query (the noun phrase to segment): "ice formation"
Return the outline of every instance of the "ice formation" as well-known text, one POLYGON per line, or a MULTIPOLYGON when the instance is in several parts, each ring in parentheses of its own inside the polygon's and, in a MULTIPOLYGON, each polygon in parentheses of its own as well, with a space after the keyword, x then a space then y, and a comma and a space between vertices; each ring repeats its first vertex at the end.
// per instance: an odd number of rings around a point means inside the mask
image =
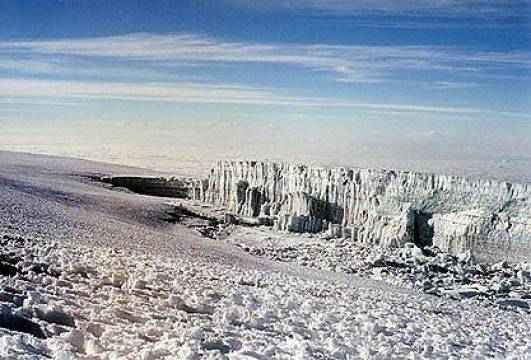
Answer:
POLYGON ((116 187, 125 188, 138 193, 147 195, 171 197, 185 197, 188 191, 186 183, 177 178, 152 177, 140 176, 116 176, 112 177, 105 177, 101 180, 116 187))
POLYGON ((241 226, 232 224, 242 220, 221 207, 190 200, 142 196, 97 181, 101 174, 136 174, 138 180, 152 172, 78 160, 0 152, 0 345, 0 359, 12 360, 27 359, 299 359, 489 358, 524 359, 531 353, 531 324, 530 303, 531 267, 524 263, 472 264, 442 252, 427 253, 409 242, 401 249, 367 246, 343 237, 330 238, 325 234, 279 232, 265 226, 241 226), (420 285, 429 296, 416 290, 420 285))
POLYGON ((260 223, 272 225, 276 229, 297 232, 326 232, 332 237, 344 237, 356 242, 385 246, 400 246, 410 241, 422 245, 434 245, 451 253, 470 252, 478 261, 493 262, 502 260, 519 261, 531 261, 531 184, 516 184, 486 180, 470 180, 462 177, 389 170, 336 168, 328 169, 270 162, 240 161, 219 161, 212 169, 207 178, 191 185, 190 198, 226 207, 229 211, 244 217, 258 218, 260 223))

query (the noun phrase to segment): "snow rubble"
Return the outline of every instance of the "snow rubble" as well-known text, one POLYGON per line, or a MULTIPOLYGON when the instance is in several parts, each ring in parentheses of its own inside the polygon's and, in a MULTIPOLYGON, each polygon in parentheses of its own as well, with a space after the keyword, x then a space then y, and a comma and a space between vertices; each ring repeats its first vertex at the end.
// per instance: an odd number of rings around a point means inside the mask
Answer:
POLYGON ((205 259, 174 256, 171 260, 132 249, 117 249, 66 244, 3 234, 2 249, 18 272, 0 277, 2 287, 1 314, 10 314, 33 325, 14 329, 0 327, 0 358, 5 359, 203 359, 354 359, 503 357, 509 359, 526 358, 531 352, 531 316, 522 309, 487 305, 471 300, 454 301, 425 296, 367 281, 350 284, 339 279, 304 278, 282 271, 265 272, 241 268, 238 264, 230 265, 212 263, 205 259))
POLYGON ((315 233, 326 232, 335 237, 348 238, 355 242, 388 247, 399 247, 411 241, 419 245, 435 245, 454 254, 469 250, 477 261, 490 263, 505 260, 516 261, 531 261, 531 185, 483 180, 469 180, 461 177, 388 170, 335 168, 328 169, 270 162, 238 161, 219 161, 212 169, 207 179, 191 183, 190 198, 225 207, 229 211, 244 217, 257 218, 261 223, 271 225, 280 230, 315 233))
POLYGON ((294 263, 300 266, 357 275, 383 281, 390 284, 416 289, 428 294, 456 299, 469 298, 477 298, 494 304, 519 306, 523 309, 531 310, 531 263, 509 263, 504 261, 490 265, 473 263, 470 254, 464 253, 459 256, 453 256, 435 247, 426 247, 422 249, 409 242, 399 249, 365 246, 343 238, 331 238, 321 234, 301 234, 273 231, 266 227, 244 227, 232 225, 218 225, 219 230, 208 232, 211 237, 238 247, 253 255, 278 261, 294 263))

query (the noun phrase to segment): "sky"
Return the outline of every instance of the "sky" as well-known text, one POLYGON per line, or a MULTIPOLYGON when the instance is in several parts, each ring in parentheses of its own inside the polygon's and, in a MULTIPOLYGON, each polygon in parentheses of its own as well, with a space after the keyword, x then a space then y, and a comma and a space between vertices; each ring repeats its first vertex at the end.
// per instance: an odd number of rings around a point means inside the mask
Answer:
POLYGON ((75 156, 171 170, 185 164, 191 168, 219 157, 252 157, 337 165, 401 167, 442 172, 453 166, 474 167, 484 172, 492 166, 502 171, 518 171, 523 161, 531 164, 531 0, 356 0, 270 0, 166 1, 104 0, 0 0, 0 148, 75 156), (519 164, 508 170, 506 163, 519 164))

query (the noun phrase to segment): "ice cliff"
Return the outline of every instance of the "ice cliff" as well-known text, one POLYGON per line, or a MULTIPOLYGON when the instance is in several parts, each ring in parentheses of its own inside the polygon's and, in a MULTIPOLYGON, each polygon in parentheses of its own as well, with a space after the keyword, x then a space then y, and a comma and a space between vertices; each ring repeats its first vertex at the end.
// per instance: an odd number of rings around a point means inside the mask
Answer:
POLYGON ((126 188, 132 191, 140 194, 158 196, 183 198, 187 196, 188 189, 186 182, 176 178, 150 177, 130 176, 117 176, 113 177, 106 177, 101 180, 115 187, 126 188))
POLYGON ((295 232, 327 233, 330 237, 345 237, 357 242, 382 246, 399 246, 410 241, 421 245, 433 245, 452 253, 470 252, 478 261, 492 262, 502 260, 531 261, 531 184, 515 184, 485 180, 473 180, 452 176, 389 170, 336 168, 328 169, 270 162, 238 161, 218 161, 206 178, 191 185, 190 198, 225 207, 230 211, 244 217, 258 218, 260 223, 272 226, 277 229, 295 232))

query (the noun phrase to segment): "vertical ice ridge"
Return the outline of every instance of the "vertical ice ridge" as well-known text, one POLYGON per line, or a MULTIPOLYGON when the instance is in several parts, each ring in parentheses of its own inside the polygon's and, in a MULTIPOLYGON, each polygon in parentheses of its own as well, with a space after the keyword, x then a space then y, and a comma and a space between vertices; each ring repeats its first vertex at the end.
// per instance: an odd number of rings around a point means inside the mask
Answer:
POLYGON ((363 243, 396 246, 412 241, 440 246, 451 252, 473 250, 478 258, 491 261, 505 258, 513 260, 531 260, 531 207, 529 203, 531 184, 515 184, 482 179, 467 179, 463 177, 379 169, 341 168, 328 169, 283 163, 227 160, 220 160, 212 169, 207 179, 194 184, 193 197, 199 200, 227 207, 231 211, 245 217, 258 217, 263 223, 272 225, 280 230, 299 232, 326 232, 331 236, 344 236, 363 243))

